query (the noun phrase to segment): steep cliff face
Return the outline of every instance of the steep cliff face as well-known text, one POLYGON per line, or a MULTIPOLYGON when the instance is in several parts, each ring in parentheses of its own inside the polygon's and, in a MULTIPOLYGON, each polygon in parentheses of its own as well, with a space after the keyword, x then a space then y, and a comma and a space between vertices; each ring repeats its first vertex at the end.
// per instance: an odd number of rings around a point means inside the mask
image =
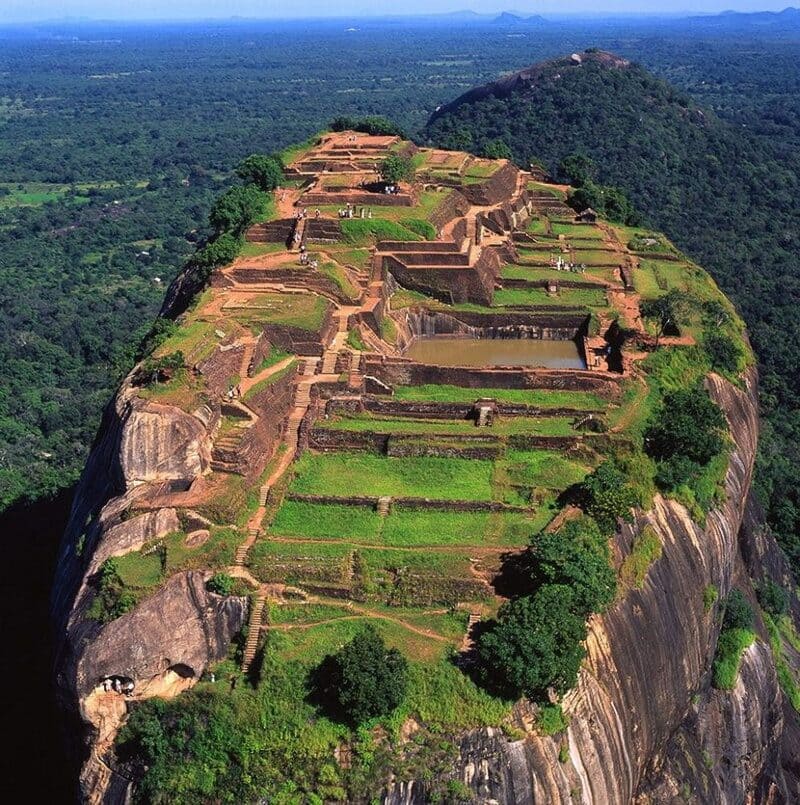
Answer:
MULTIPOLYGON (((662 543, 662 556, 653 563, 642 588, 629 591, 603 616, 591 620, 587 645, 588 656, 578 684, 562 703, 571 723, 564 735, 509 742, 496 730, 481 730, 463 736, 453 774, 482 801, 556 803, 603 803, 693 801, 712 802, 789 801, 800 794, 793 779, 783 773, 784 742, 791 740, 784 718, 785 708, 769 646, 759 641, 746 651, 735 690, 729 692, 710 689, 709 676, 720 627, 713 608, 707 612, 702 593, 711 584, 724 596, 734 583, 748 590, 749 582, 739 546, 739 535, 745 515, 758 435, 755 371, 748 373, 742 391, 716 376, 708 380, 709 391, 727 416, 734 445, 726 478, 726 503, 709 515, 704 529, 694 523, 680 504, 660 498, 617 535, 616 548, 619 560, 630 552, 634 537, 646 524, 655 530, 662 543)), ((424 802, 425 785, 408 781, 392 786, 387 797, 390 803, 424 802)), ((762 552, 776 550, 769 537, 760 532, 762 552)), ((519 724, 525 726, 524 710, 517 708, 519 724)))
POLYGON ((151 541, 181 529, 175 508, 135 509, 158 491, 189 488, 208 469, 215 416, 208 408, 192 414, 139 399, 127 382, 105 412, 103 424, 75 497, 69 524, 62 544, 52 598, 53 619, 57 629, 57 684, 62 704, 85 728, 84 745, 93 749, 80 777, 85 791, 99 792, 113 784, 112 774, 101 760, 126 712, 125 699, 119 692, 106 689, 102 681, 111 678, 134 682, 133 699, 157 695, 174 695, 194 683, 209 663, 224 657, 233 636, 241 629, 247 617, 247 598, 217 596, 205 590, 206 573, 180 572, 130 612, 104 625, 86 616, 95 594, 94 581, 105 560, 139 550, 151 541))

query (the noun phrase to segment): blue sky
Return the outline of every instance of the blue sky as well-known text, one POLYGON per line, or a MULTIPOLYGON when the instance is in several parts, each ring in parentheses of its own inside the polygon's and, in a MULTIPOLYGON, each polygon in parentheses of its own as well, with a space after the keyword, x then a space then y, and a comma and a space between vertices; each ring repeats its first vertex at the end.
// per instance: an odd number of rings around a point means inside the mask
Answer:
POLYGON ((666 4, 661 0, 548 0, 493 0, 472 4, 467 0, 352 0, 303 0, 299 3, 290 4, 280 0, 155 0, 0 0, 0 22, 30 21, 71 17, 84 17, 97 19, 180 19, 221 18, 236 16, 264 18, 323 16, 436 13, 473 8, 486 14, 511 8, 522 13, 549 15, 615 13, 685 14, 714 13, 729 9, 742 11, 779 10, 791 3, 750 0, 682 0, 666 4))

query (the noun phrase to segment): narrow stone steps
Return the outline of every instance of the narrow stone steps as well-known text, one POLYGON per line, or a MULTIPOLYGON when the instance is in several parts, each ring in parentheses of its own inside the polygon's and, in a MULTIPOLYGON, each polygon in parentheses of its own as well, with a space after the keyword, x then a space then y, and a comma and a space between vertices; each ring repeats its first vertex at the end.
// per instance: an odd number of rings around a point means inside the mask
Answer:
POLYGON ((248 635, 243 654, 242 667, 242 672, 247 673, 256 653, 263 619, 263 612, 266 599, 266 594, 259 593, 256 597, 252 607, 248 629, 248 635))

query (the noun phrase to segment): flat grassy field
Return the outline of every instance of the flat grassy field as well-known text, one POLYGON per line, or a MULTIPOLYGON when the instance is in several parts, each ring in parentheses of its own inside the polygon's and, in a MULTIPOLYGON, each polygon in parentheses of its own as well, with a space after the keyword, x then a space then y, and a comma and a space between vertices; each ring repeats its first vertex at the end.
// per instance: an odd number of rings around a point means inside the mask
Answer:
POLYGON ((604 290, 563 288, 555 295, 549 295, 544 288, 534 287, 531 288, 513 288, 503 289, 495 292, 493 299, 493 306, 509 307, 531 305, 547 305, 555 307, 607 307, 604 290))
POLYGON ((442 384, 431 384, 415 386, 396 386, 394 392, 394 398, 401 401, 416 402, 447 402, 472 403, 481 398, 488 398, 503 402, 533 406, 543 408, 567 408, 577 410, 602 411, 608 403, 597 395, 590 392, 549 390, 545 389, 515 389, 471 388, 442 384))
POLYGON ((510 417, 497 419, 492 427, 487 429, 477 429, 473 420, 439 420, 383 417, 366 414, 355 414, 350 416, 333 418, 317 422, 315 427, 328 430, 341 430, 355 432, 368 432, 402 434, 431 434, 481 436, 502 436, 514 434, 522 434, 564 436, 575 435, 571 417, 510 417))
POLYGON ((255 336, 267 325, 271 324, 297 327, 312 332, 319 331, 331 303, 322 297, 312 294, 292 294, 262 293, 248 301, 247 308, 232 310, 232 317, 251 330, 255 336))
POLYGON ((408 497, 423 497, 446 500, 491 500, 492 461, 421 457, 397 458, 357 453, 340 453, 314 454, 306 453, 295 464, 295 477, 290 486, 290 491, 302 494, 317 494, 343 496, 354 495, 408 497))

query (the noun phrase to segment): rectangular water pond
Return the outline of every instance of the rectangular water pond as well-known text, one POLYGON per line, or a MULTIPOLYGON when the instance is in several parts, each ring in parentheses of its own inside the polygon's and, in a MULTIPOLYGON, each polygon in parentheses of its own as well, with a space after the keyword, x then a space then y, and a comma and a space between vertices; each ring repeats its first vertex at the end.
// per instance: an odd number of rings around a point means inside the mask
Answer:
POLYGON ((405 352, 405 356, 421 363, 443 366, 517 366, 568 369, 586 369, 586 364, 577 343, 571 340, 509 339, 477 339, 434 336, 416 339, 405 352))

